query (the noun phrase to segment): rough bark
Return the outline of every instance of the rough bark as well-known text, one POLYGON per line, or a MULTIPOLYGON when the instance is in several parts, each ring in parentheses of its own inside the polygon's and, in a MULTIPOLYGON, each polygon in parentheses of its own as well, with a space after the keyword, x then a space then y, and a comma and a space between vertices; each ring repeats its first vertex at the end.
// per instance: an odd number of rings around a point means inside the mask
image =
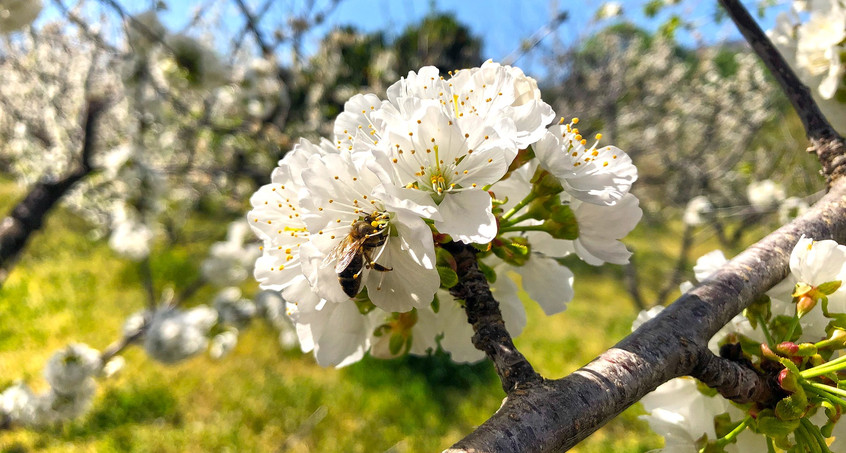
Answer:
POLYGON ((841 243, 846 242, 846 178, 839 178, 846 170, 846 148, 843 140, 824 118, 807 88, 799 80, 739 1, 735 0, 719 0, 754 50, 767 65, 799 114, 812 145, 810 151, 817 153, 831 190, 809 212, 748 248, 691 291, 685 294, 657 316, 588 364, 563 379, 534 381, 519 389, 509 392, 501 408, 486 422, 446 452, 549 452, 569 449, 661 384, 675 377, 690 375, 700 378, 732 400, 768 402, 777 397, 769 379, 736 362, 714 356, 707 348, 707 342, 719 329, 766 291, 788 275, 789 254, 802 235, 820 240, 829 238, 841 243))
POLYGON ((450 290, 452 296, 465 301, 465 311, 474 330, 472 341, 475 347, 484 352, 493 363, 506 393, 538 383, 542 380, 525 357, 517 350, 505 326, 498 302, 494 299, 485 276, 479 268, 476 259, 476 253, 472 246, 460 243, 451 242, 441 246, 451 253, 455 259, 459 283, 450 290))
MULTIPOLYGON (((707 280, 677 300, 653 319, 585 366, 563 379, 542 381, 508 395, 502 407, 478 429, 453 446, 448 452, 485 452, 562 451, 570 448, 661 384, 675 377, 693 374, 706 375, 702 359, 712 360, 707 351, 707 342, 718 330, 765 291, 787 276, 789 257, 793 247, 803 234, 818 239, 846 240, 846 180, 840 179, 833 184, 829 193, 806 214, 769 235, 733 259, 707 280)), ((723 386, 735 387, 736 394, 755 397, 760 380, 752 379, 746 373, 736 372, 736 382, 729 376, 721 376, 723 386)), ((714 360, 715 366, 725 365, 722 361, 714 360)))

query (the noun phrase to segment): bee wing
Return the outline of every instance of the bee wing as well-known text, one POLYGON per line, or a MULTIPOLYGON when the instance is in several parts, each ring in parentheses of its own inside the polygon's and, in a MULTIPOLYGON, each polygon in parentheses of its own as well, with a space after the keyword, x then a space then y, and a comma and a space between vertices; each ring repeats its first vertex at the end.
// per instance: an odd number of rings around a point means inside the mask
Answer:
POLYGON ((324 268, 328 266, 334 261, 338 261, 335 272, 338 273, 344 270, 348 265, 355 253, 350 254, 350 250, 355 251, 357 241, 348 235, 343 238, 324 258, 321 263, 321 268, 324 268))
POLYGON ((350 239, 344 244, 339 244, 339 249, 338 256, 339 254, 338 262, 335 267, 335 272, 339 274, 347 268, 353 259, 358 253, 362 245, 366 238, 360 239, 350 239), (345 245, 342 248, 341 245, 345 245))
POLYGON ((346 245, 350 240, 349 236, 345 236, 340 243, 335 246, 324 258, 321 263, 320 267, 323 268, 328 267, 333 261, 338 260, 341 256, 341 252, 346 246, 346 245))

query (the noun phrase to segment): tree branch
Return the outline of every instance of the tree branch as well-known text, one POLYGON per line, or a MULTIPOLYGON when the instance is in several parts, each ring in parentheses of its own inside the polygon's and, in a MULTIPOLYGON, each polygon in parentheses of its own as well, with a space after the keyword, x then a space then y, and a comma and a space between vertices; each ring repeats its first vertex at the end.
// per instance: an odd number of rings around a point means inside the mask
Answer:
POLYGON ((720 2, 757 55, 760 57, 772 74, 800 117, 812 146, 810 150, 818 155, 825 174, 831 181, 846 173, 846 154, 844 150, 846 144, 821 112, 813 98, 809 89, 798 77, 739 0, 720 0, 720 2))
POLYGON ((103 111, 106 105, 105 100, 95 99, 90 99, 87 105, 83 128, 84 132, 82 149, 78 168, 59 180, 55 181, 41 181, 32 188, 23 200, 14 207, 11 213, 0 222, 0 286, 1 286, 32 233, 40 229, 47 214, 51 209, 73 186, 77 182, 92 172, 91 159, 96 138, 96 127, 99 116, 103 111))
POLYGON ((472 342, 477 349, 485 352, 494 365, 506 394, 542 382, 542 377, 534 370, 529 362, 516 348, 506 328, 497 302, 492 295, 486 278, 478 266, 475 250, 472 246, 456 242, 451 242, 441 246, 453 255, 456 262, 459 283, 449 291, 453 296, 464 301, 469 323, 473 326, 474 332, 472 342))
MULTIPOLYGON (((478 429, 456 444, 449 452, 488 451, 492 452, 561 451, 570 448, 661 384, 675 377, 696 373, 702 375, 712 366, 726 367, 722 360, 711 366, 704 361, 714 361, 713 356, 702 352, 710 338, 733 317, 764 292, 787 276, 789 257, 793 247, 803 234, 818 239, 846 240, 846 179, 833 182, 830 192, 805 214, 751 246, 720 269, 710 278, 677 300, 653 319, 585 366, 563 379, 542 381, 527 392, 509 394, 501 408, 478 429)), ((734 372, 738 383, 750 378, 746 373, 734 372)), ((720 385, 731 385, 727 380, 720 385)))

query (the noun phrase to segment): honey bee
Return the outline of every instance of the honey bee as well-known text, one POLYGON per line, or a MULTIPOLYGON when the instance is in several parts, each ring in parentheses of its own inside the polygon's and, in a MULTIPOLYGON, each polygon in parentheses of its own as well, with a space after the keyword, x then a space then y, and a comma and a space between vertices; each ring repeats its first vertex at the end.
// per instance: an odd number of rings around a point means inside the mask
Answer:
POLYGON ((335 270, 342 288, 349 297, 355 297, 359 292, 361 285, 361 276, 363 269, 372 269, 382 272, 393 270, 374 262, 371 254, 372 250, 385 244, 387 237, 387 232, 384 228, 384 224, 379 224, 380 216, 376 213, 366 216, 361 220, 355 221, 352 225, 348 234, 341 241, 326 257, 323 262, 323 267, 336 260, 335 270))

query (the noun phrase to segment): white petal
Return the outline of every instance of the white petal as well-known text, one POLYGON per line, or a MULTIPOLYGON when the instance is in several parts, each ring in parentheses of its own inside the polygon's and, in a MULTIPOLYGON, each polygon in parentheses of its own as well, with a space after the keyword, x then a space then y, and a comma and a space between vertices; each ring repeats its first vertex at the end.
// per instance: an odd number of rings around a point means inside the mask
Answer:
POLYGON ((574 294, 572 286, 574 278, 573 273, 566 267, 554 260, 534 253, 524 266, 513 267, 510 269, 521 275, 522 286, 531 298, 541 306, 546 315, 551 315, 564 311, 567 303, 573 298, 574 294))
POLYGON ((322 366, 335 366, 339 368, 359 361, 369 347, 368 335, 369 331, 365 316, 361 315, 354 302, 339 304, 328 304, 323 308, 324 318, 321 328, 321 334, 315 344, 314 354, 318 364, 322 366))
POLYGON ((371 301, 377 306, 388 312, 406 312, 416 307, 421 308, 431 303, 434 295, 440 284, 439 275, 434 268, 427 269, 416 261, 408 250, 404 250, 403 246, 411 248, 407 243, 403 245, 401 237, 390 237, 378 262, 390 267, 392 271, 382 272, 370 269, 363 277, 371 301))
POLYGON ((702 282, 728 261, 721 250, 715 250, 700 257, 693 268, 694 274, 698 282, 702 282))
POLYGON ((497 230, 495 218, 491 211, 492 203, 490 195, 485 191, 476 189, 447 194, 439 206, 439 210, 443 219, 440 223, 436 220, 435 225, 439 232, 450 235, 455 239, 467 243, 488 243, 496 236, 497 230))

